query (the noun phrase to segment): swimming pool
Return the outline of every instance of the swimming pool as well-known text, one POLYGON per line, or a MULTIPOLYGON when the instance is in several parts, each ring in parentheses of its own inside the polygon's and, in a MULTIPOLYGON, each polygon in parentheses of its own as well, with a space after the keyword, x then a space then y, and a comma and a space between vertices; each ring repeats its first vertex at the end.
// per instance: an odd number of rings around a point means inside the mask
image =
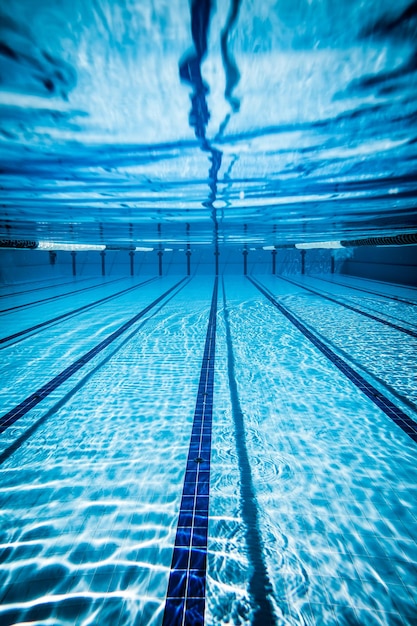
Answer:
POLYGON ((216 3, 212 0, 8 0, 0 10, 0 625, 195 626, 199 625, 314 626, 416 625, 417 621, 416 317, 417 233, 416 142, 417 94, 416 2, 411 0, 230 0, 216 3))
POLYGON ((413 305, 417 300, 415 289, 344 276, 223 276, 206 278, 194 277, 75 279, 56 286, 43 282, 2 288, 3 354, 2 432, 0 437, 1 559, 1 624, 201 624, 271 624, 414 624, 417 614, 417 496, 415 382, 416 321, 413 305))

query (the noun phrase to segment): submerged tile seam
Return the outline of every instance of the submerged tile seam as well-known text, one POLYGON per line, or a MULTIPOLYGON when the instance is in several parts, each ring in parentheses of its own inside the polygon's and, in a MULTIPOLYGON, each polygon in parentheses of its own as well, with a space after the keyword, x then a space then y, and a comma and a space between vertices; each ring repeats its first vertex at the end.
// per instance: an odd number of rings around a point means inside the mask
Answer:
POLYGON ((329 348, 281 304, 277 302, 273 296, 269 294, 265 288, 251 277, 247 277, 252 284, 314 345, 348 378, 377 406, 414 441, 417 442, 417 423, 412 419, 367 381, 340 357, 329 348))
POLYGON ((101 304, 111 299, 119 296, 130 291, 145 285, 157 279, 151 278, 136 285, 132 286, 110 295, 106 296, 91 303, 86 304, 71 311, 67 312, 23 330, 3 338, 0 338, 0 344, 5 343, 29 333, 71 316, 79 313, 95 306, 96 305, 101 304))
POLYGON ((218 281, 216 276, 213 292, 196 402, 182 495, 164 613, 163 626, 185 626, 189 624, 204 624, 207 550, 211 446, 213 397, 215 358, 218 281))
POLYGON ((188 278, 184 278, 152 302, 97 345, 82 356, 56 376, 29 396, 18 405, 0 418, 0 434, 19 419, 23 416, 86 364, 95 356, 108 346, 125 332, 135 323, 166 297, 188 278))
POLYGON ((365 312, 358 308, 348 304, 342 302, 328 295, 323 294, 317 291, 310 287, 307 287, 290 279, 285 277, 280 276, 276 277, 297 286, 324 299, 328 300, 366 317, 399 331, 409 335, 413 337, 417 338, 417 332, 414 331, 401 326, 383 319, 370 313, 365 312))
POLYGON ((252 471, 246 441, 246 434, 244 414, 240 403, 235 368, 235 362, 224 281, 222 279, 223 307, 226 336, 228 377, 233 420, 240 478, 239 484, 240 492, 240 509, 243 521, 246 527, 245 536, 248 558, 251 569, 248 590, 253 602, 256 606, 252 618, 252 626, 271 626, 276 623, 273 605, 273 590, 264 557, 264 544, 260 529, 258 505, 252 478, 252 471))

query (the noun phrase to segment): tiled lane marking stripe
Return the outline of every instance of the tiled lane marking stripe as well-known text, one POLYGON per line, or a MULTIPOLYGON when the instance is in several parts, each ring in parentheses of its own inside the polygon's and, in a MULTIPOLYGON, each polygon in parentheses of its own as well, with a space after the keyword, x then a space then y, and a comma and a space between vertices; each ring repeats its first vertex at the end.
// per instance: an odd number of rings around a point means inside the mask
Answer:
POLYGON ((15 310, 37 305, 43 303, 63 297, 90 290, 100 287, 106 286, 112 283, 120 281, 122 279, 118 278, 104 283, 102 283, 82 288, 59 294, 35 301, 15 306, 0 310, 0 314, 2 314, 15 310))
POLYGON ((150 320, 159 315, 162 309, 184 289, 188 285, 189 281, 185 282, 175 290, 156 307, 153 308, 152 313, 145 317, 140 324, 134 325, 133 329, 126 333, 122 340, 117 342, 115 346, 109 348, 98 362, 83 375, 74 386, 73 386, 50 407, 46 412, 42 412, 40 418, 36 419, 27 427, 22 432, 18 432, 16 437, 9 446, 4 449, 0 454, 0 466, 26 442, 31 437, 35 434, 40 427, 44 425, 49 418, 53 416, 89 382, 101 369, 104 366, 138 334, 150 320))
MULTIPOLYGON (((321 277, 315 276, 311 277, 324 282, 334 284, 351 289, 378 296, 387 299, 392 300, 411 305, 412 306, 417 306, 417 302, 412 300, 393 295, 389 295, 356 286, 354 286, 343 283, 333 280, 328 280, 321 277)), ((391 283, 383 283, 392 287, 394 285, 391 283)), ((410 289, 412 287, 405 285, 402 286, 410 289)), ((339 276, 344 276, 343 274, 339 276)))
POLYGON ((5 343, 48 325, 66 318, 70 316, 75 315, 83 311, 93 307, 98 304, 100 304, 144 285, 155 280, 155 278, 152 278, 133 286, 127 288, 98 300, 57 316, 28 328, 15 333, 9 336, 0 339, 0 344, 5 343))
POLYGON ((214 375, 218 281, 216 277, 214 286, 195 411, 180 510, 165 607, 163 626, 179 626, 204 624, 207 546, 210 467, 214 375))
POLYGON ((160 296, 136 315, 129 320, 97 345, 81 357, 50 381, 44 385, 11 410, 6 414, 0 418, 0 434, 34 407, 88 362, 127 330, 135 323, 145 315, 163 299, 187 279, 184 278, 160 296))
MULTIPOLYGON (((19 296, 25 294, 36 291, 54 288, 67 285, 74 284, 74 279, 61 283, 51 283, 51 284, 33 288, 18 292, 12 292, 0 294, 0 299, 2 298, 19 296)), ((55 279, 44 279, 46 280, 33 282, 30 284, 38 284, 49 281, 53 280, 55 279)), ((92 278, 85 278, 83 279, 78 279, 77 283, 78 282, 84 282, 92 278)), ((20 283, 14 286, 18 287, 29 283, 20 283)), ((2 286, 1 288, 13 287, 13 285, 9 285, 7 286, 2 286)))
POLYGON ((282 305, 277 302, 274 297, 267 292, 267 290, 256 281, 249 277, 248 278, 254 286, 307 338, 344 374, 388 416, 393 421, 412 439, 417 442, 417 423, 413 420, 368 382, 342 359, 331 350, 317 337, 310 331, 293 315, 282 305))
POLYGON ((303 289, 346 308, 359 314, 367 317, 380 323, 390 327, 413 337, 417 337, 417 332, 398 325, 361 310, 353 306, 347 304, 338 300, 337 299, 319 292, 312 288, 303 285, 286 277, 279 276, 278 278, 297 286, 303 289))

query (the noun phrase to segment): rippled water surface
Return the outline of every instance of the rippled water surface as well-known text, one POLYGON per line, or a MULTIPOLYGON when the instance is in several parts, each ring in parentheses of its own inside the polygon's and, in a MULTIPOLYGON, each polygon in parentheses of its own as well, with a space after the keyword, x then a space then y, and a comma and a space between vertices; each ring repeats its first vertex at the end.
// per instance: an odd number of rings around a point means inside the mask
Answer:
POLYGON ((203 1, 67 0, 58 4, 45 0, 11 0, 2 4, 0 16, 0 159, 2 194, 1 236, 7 239, 45 240, 126 245, 140 242, 289 244, 321 238, 342 239, 403 233, 416 227, 415 159, 416 155, 416 4, 409 0, 293 1, 258 0, 203 1))

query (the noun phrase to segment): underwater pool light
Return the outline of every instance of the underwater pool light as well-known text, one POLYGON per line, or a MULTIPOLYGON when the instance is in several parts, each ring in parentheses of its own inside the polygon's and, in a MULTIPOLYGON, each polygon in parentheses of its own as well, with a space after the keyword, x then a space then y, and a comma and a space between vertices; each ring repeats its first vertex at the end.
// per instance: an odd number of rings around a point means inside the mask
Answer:
POLYGON ((155 249, 152 247, 143 247, 137 246, 136 248, 135 246, 135 251, 142 252, 151 252, 155 249))

